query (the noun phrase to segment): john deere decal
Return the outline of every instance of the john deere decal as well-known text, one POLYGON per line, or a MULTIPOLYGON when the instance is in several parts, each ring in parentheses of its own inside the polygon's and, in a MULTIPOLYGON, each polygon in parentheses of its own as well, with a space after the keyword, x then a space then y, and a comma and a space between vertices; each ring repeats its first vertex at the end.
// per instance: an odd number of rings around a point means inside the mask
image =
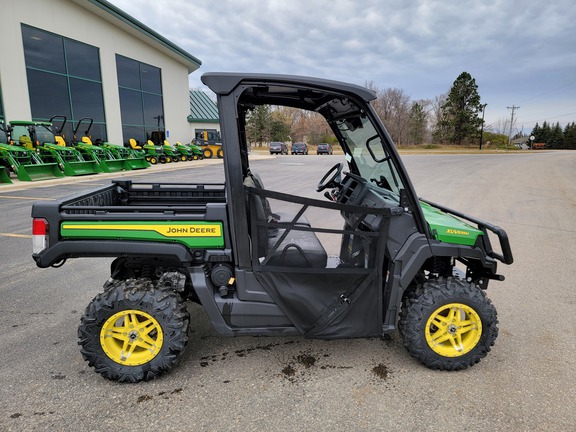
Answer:
POLYGON ((178 242, 192 248, 219 247, 224 247, 224 239, 221 222, 191 221, 151 221, 147 222, 137 221, 123 221, 93 222, 71 221, 61 223, 61 234, 64 238, 132 240, 178 242))

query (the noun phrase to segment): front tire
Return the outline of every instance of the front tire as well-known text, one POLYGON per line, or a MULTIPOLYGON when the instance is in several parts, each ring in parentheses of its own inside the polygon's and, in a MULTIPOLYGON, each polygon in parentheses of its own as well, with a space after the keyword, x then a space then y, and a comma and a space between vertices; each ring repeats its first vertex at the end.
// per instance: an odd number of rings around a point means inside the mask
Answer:
POLYGON ((481 290, 473 284, 454 278, 441 278, 436 280, 428 280, 406 296, 400 316, 399 330, 402 341, 410 355, 431 369, 444 370, 462 370, 479 362, 491 349, 498 334, 498 323, 496 310, 491 302, 481 290))
POLYGON ((136 382, 150 380, 170 370, 186 347, 188 336, 189 315, 180 296, 168 287, 156 286, 148 279, 129 279, 124 281, 117 281, 111 285, 102 293, 97 295, 87 307, 78 330, 79 343, 83 358, 105 378, 122 382, 136 382))
POLYGON ((204 148, 203 151, 203 157, 207 159, 208 159, 212 158, 213 154, 212 150, 209 148, 204 148))

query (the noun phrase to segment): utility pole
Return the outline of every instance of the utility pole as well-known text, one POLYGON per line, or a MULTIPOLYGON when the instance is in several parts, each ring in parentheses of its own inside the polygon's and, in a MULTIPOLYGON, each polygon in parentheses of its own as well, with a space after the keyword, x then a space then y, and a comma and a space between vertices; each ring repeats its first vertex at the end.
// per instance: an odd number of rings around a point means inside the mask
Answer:
POLYGON ((487 105, 486 103, 480 106, 482 106, 482 113, 483 111, 482 120, 480 136, 480 144, 479 149, 482 150, 483 140, 484 121, 485 110, 487 105))
POLYGON ((511 107, 507 107, 507 109, 511 109, 511 121, 510 125, 509 134, 508 146, 510 146, 511 140, 512 127, 514 123, 514 116, 515 110, 521 108, 518 106, 514 106, 514 105, 511 107))

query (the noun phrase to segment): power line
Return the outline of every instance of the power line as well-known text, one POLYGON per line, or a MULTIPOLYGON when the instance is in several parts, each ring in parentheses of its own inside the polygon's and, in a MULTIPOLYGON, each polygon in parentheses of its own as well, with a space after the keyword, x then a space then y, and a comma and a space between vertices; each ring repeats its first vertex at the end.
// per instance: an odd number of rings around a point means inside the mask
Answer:
POLYGON ((531 123, 534 123, 542 121, 548 121, 548 120, 562 117, 571 116, 576 114, 576 112, 572 112, 572 113, 565 114, 549 117, 535 120, 525 121, 521 123, 523 125, 531 123))

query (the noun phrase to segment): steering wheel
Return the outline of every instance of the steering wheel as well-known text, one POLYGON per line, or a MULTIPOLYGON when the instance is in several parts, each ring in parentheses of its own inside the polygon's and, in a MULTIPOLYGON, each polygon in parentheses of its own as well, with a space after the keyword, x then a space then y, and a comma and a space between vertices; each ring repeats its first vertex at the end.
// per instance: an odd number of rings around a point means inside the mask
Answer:
POLYGON ((340 177, 341 173, 344 168, 344 163, 340 162, 333 166, 322 178, 318 183, 316 191, 320 192, 324 190, 329 187, 334 187, 340 184, 340 177))

